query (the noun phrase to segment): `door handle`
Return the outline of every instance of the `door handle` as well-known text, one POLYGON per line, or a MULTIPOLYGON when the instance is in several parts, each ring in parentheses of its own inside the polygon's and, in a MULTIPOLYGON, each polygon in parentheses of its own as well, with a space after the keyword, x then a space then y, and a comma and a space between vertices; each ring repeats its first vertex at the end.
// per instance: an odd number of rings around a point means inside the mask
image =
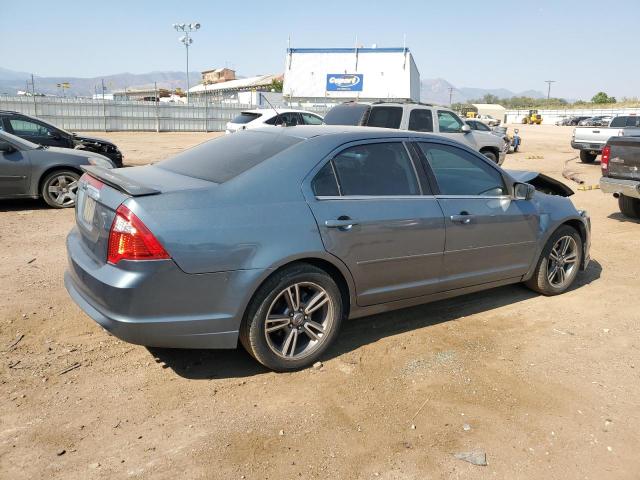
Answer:
POLYGON ((345 230, 349 229, 353 226, 358 224, 358 222, 348 217, 342 216, 337 219, 333 220, 327 220, 324 222, 326 227, 331 228, 337 228, 345 230))
POLYGON ((457 223, 466 224, 470 224, 472 221, 472 216, 466 213, 462 213, 458 215, 451 215, 450 218, 452 222, 457 223))

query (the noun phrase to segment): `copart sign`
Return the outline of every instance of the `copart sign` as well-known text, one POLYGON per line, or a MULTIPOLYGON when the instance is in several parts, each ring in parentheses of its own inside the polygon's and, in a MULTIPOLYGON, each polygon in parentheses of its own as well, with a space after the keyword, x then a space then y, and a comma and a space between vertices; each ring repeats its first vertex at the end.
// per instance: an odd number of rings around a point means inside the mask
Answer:
POLYGON ((363 81, 363 74, 327 74, 326 91, 362 91, 363 81))

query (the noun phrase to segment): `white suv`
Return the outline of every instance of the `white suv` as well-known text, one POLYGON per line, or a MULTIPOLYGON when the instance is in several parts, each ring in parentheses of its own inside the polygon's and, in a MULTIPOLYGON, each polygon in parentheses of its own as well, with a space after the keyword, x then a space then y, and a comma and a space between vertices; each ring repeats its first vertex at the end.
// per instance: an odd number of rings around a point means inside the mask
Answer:
POLYGON ((242 130, 262 127, 277 126, 316 125, 321 125, 323 122, 323 118, 315 113, 300 110, 284 109, 255 109, 242 112, 225 126, 227 134, 242 130))
POLYGON ((501 166, 509 149, 509 144, 502 138, 489 132, 479 131, 474 131, 451 110, 443 107, 427 104, 411 102, 404 103, 398 102, 378 102, 371 104, 349 102, 337 105, 327 112, 324 119, 326 125, 357 125, 398 129, 432 133, 454 139, 483 154, 501 166))

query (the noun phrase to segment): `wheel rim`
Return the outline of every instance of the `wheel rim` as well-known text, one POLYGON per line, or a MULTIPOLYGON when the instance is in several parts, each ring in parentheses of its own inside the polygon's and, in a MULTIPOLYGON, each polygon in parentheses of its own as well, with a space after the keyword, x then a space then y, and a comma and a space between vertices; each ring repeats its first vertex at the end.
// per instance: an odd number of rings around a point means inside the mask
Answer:
POLYGON ((70 175, 62 174, 53 178, 49 185, 47 190, 50 198, 58 205, 63 206, 70 206, 75 203, 76 199, 78 184, 77 179, 70 175))
POLYGON ((270 305, 264 325, 264 331, 268 346, 277 356, 290 360, 296 360, 307 356, 319 348, 324 342, 333 326, 335 317, 335 303, 326 290, 317 284, 309 282, 300 282, 287 287, 278 294, 270 305))
POLYGON ((575 239, 571 236, 564 236, 557 240, 549 254, 547 268, 547 278, 549 282, 553 287, 560 288, 564 287, 571 281, 577 267, 578 257, 578 247, 575 239))

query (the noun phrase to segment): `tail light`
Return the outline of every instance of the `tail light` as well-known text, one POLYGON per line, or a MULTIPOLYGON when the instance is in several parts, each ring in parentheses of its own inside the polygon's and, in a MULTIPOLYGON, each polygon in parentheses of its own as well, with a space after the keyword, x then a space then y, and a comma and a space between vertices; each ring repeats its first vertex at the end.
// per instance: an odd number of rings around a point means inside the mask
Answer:
POLYGON ((602 151, 601 156, 601 167, 603 175, 604 175, 605 177, 608 172, 610 156, 610 146, 606 144, 602 151))
POLYGON ((108 252, 107 261, 112 264, 116 264, 121 260, 151 260, 168 259, 170 257, 158 240, 139 218, 124 205, 120 205, 116 211, 116 215, 113 222, 109 233, 108 252))

